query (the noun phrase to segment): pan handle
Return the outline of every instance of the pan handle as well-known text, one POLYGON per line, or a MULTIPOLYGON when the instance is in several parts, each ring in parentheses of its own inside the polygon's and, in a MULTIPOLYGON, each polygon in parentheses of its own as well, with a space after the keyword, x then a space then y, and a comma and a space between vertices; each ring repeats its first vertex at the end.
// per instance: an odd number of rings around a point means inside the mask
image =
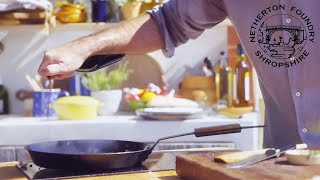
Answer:
POLYGON ((265 125, 251 126, 247 126, 241 127, 240 124, 236 123, 232 124, 224 125, 208 127, 200 128, 196 128, 193 132, 181 134, 170 136, 165 137, 158 139, 156 143, 154 145, 146 147, 152 151, 153 149, 160 141, 173 138, 185 136, 194 134, 196 137, 200 137, 207 136, 224 134, 237 133, 241 132, 242 129, 257 128, 266 127, 265 125))
POLYGON ((237 133, 241 132, 242 128, 240 125, 241 124, 229 124, 227 125, 215 126, 200 128, 196 128, 194 131, 194 135, 197 137, 209 136, 214 135, 226 134, 233 133, 237 133))

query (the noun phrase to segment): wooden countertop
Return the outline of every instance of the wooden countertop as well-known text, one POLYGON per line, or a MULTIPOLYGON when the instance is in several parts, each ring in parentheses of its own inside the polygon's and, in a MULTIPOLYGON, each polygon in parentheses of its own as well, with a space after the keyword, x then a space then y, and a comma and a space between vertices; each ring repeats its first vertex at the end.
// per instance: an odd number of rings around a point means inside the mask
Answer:
MULTIPOLYGON (((129 180, 127 179, 134 180, 148 180, 152 179, 153 180, 181 180, 177 175, 175 171, 171 170, 173 171, 164 171, 156 172, 140 173, 128 174, 116 175, 112 175, 108 176, 108 180, 129 180)), ((0 179, 17 180, 27 180, 27 179, 23 173, 18 170, 15 166, 18 162, 10 162, 6 163, 0 163, 0 179)), ((106 176, 96 176, 98 177, 93 177, 79 178, 77 179, 90 180, 99 180, 106 179, 106 176)))

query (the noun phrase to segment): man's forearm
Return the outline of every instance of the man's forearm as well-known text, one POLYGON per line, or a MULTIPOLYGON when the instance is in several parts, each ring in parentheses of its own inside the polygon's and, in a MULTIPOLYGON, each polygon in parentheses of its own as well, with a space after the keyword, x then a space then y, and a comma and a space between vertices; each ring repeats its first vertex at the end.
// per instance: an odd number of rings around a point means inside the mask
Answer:
POLYGON ((123 22, 120 24, 110 28, 106 29, 94 34, 76 40, 81 47, 80 47, 87 56, 98 54, 120 53, 133 54, 147 53, 148 52, 163 48, 164 46, 164 41, 157 26, 157 25, 149 14, 145 14, 136 18, 123 22))

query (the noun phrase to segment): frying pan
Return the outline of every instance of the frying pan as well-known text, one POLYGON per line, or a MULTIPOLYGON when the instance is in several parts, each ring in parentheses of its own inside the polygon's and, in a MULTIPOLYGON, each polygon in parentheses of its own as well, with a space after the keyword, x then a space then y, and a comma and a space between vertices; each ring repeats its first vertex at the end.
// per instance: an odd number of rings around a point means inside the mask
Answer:
POLYGON ((38 166, 51 169, 82 170, 98 170, 111 169, 128 168, 141 165, 142 162, 148 158, 154 148, 160 141, 173 138, 190 135, 194 134, 197 137, 225 134, 234 133, 239 133, 242 129, 264 127, 263 125, 257 126, 248 126, 242 127, 238 124, 230 124, 228 125, 214 126, 212 127, 196 128, 193 132, 181 134, 160 138, 152 146, 146 143, 129 141, 113 140, 75 140, 53 141, 31 144, 26 146, 25 148, 28 152, 33 162, 38 166))

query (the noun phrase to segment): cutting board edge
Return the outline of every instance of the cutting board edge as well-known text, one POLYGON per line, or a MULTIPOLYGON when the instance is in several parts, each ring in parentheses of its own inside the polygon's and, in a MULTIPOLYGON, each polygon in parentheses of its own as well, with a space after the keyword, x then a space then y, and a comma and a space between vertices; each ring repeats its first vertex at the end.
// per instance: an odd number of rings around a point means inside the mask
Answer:
POLYGON ((204 166, 193 160, 188 155, 184 155, 182 156, 177 156, 176 159, 176 172, 178 176, 184 179, 197 180, 197 179, 206 180, 210 180, 214 177, 215 180, 239 180, 242 178, 229 174, 227 175, 222 172, 217 171, 213 172, 209 167, 204 166), (197 167, 201 166, 201 168, 197 167))

